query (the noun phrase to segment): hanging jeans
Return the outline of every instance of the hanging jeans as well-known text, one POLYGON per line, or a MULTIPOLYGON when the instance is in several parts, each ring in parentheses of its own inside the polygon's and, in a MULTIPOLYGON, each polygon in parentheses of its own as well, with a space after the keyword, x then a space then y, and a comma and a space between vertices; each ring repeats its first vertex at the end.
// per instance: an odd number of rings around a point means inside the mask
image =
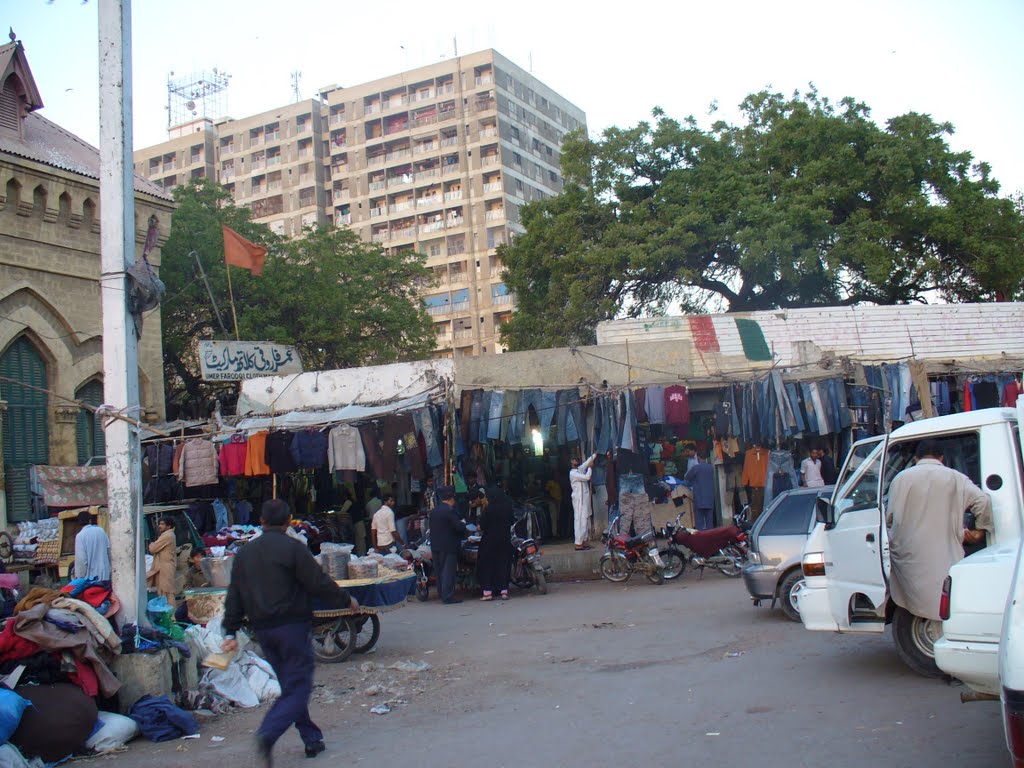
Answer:
MULTIPOLYGON (((521 392, 520 407, 524 420, 524 425, 528 425, 527 416, 528 407, 532 405, 537 415, 541 437, 546 440, 550 437, 550 426, 555 415, 557 401, 555 392, 531 389, 521 392)), ((522 436, 524 444, 530 443, 532 439, 528 427, 524 426, 522 436)))
POLYGON ((625 390, 622 395, 624 402, 621 436, 619 443, 620 448, 637 453, 636 426, 635 405, 633 397, 633 392, 630 390, 625 390))
POLYGON ((432 467, 440 466, 443 462, 441 451, 436 437, 441 433, 436 429, 434 410, 428 406, 413 412, 413 418, 417 430, 421 433, 425 446, 428 464, 432 467))
POLYGON ((805 431, 807 427, 802 411, 798 387, 797 383, 785 383, 785 389, 786 393, 794 419, 795 427, 796 432, 801 433, 805 431))
POLYGON ((478 442, 481 421, 483 413, 483 390, 474 392, 469 417, 469 425, 467 442, 470 444, 478 442))
POLYGON ((502 414, 504 403, 504 391, 491 391, 490 396, 486 434, 487 440, 498 440, 501 435, 502 414))
POLYGON ((788 479, 788 488, 797 487, 797 476, 792 455, 788 450, 771 450, 769 456, 767 475, 767 483, 765 487, 764 508, 768 507, 773 499, 781 491, 776 490, 774 480, 780 473, 788 479))
POLYGON ((644 486, 643 477, 638 474, 624 474, 619 477, 619 506, 618 529, 619 533, 629 536, 631 527, 637 536, 642 535, 653 528, 648 506, 648 497, 644 486))
POLYGON ((565 445, 569 442, 581 439, 585 432, 585 423, 582 416, 582 408, 579 393, 577 389, 558 390, 557 397, 557 412, 558 416, 557 427, 558 433, 557 437, 559 445, 565 445))

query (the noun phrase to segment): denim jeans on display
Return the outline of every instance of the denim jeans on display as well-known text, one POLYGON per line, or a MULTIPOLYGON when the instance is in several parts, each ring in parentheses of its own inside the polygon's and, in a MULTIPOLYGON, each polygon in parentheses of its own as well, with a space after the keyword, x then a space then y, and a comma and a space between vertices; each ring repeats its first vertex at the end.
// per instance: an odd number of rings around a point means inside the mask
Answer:
POLYGON ((505 392, 503 416, 503 430, 502 439, 510 445, 520 443, 522 434, 521 405, 521 392, 517 390, 505 392))
POLYGON ((582 409, 578 389, 566 389, 557 392, 557 420, 558 433, 557 437, 559 445, 565 445, 570 442, 580 439, 586 428, 582 418, 582 409))
POLYGON ((777 473, 781 473, 787 476, 790 488, 798 486, 798 479, 792 455, 788 450, 770 450, 769 456, 764 504, 766 509, 774 497, 780 492, 775 489, 773 480, 777 473))
POLYGON ((532 405, 536 413, 539 423, 539 430, 543 439, 547 440, 550 436, 550 426, 555 415, 557 402, 555 392, 536 389, 522 390, 520 401, 520 409, 523 414, 524 424, 522 438, 524 444, 528 444, 532 441, 532 437, 529 433, 527 417, 528 406, 532 405))
POLYGON ((487 418, 486 437, 489 440, 499 440, 501 435, 502 413, 504 404, 504 391, 491 391, 487 418))
POLYGON ((436 438, 440 433, 436 428, 433 409, 429 406, 413 412, 413 417, 416 428, 421 434, 425 445, 428 464, 432 467, 440 466, 443 462, 442 455, 436 438))
POLYGON ((796 432, 801 433, 805 431, 807 427, 801 407, 801 403, 797 383, 785 383, 785 389, 790 406, 793 414, 796 432))

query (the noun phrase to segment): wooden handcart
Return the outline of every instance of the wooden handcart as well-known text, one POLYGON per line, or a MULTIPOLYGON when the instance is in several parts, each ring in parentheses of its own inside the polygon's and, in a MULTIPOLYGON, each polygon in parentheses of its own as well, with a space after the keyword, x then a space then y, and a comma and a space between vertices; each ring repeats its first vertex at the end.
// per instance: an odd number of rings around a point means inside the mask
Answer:
POLYGON ((327 663, 338 663, 344 661, 353 653, 365 653, 374 647, 379 638, 381 629, 380 614, 402 607, 414 588, 416 576, 412 571, 398 575, 390 575, 372 579, 338 580, 337 584, 345 589, 361 603, 359 609, 314 610, 313 639, 314 656, 320 661, 327 663))

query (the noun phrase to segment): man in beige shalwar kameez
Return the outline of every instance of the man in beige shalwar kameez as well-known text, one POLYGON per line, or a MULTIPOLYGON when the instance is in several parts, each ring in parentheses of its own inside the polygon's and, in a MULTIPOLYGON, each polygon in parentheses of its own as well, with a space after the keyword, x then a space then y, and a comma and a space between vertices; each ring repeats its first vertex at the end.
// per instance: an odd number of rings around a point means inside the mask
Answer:
POLYGON ((890 592, 894 602, 916 616, 938 621, 942 586, 950 568, 964 557, 963 544, 982 541, 986 531, 992 531, 991 499, 965 475, 944 465, 941 444, 928 438, 919 444, 916 453, 917 463, 896 475, 890 486, 886 516, 890 545, 890 592), (964 524, 965 511, 971 511, 975 517, 976 530, 966 530, 964 524))
POLYGON ((158 594, 165 597, 169 605, 175 606, 175 580, 177 563, 175 525, 173 518, 166 517, 161 517, 158 523, 159 537, 149 545, 149 552, 154 558, 152 567, 147 573, 147 586, 154 587, 158 594))

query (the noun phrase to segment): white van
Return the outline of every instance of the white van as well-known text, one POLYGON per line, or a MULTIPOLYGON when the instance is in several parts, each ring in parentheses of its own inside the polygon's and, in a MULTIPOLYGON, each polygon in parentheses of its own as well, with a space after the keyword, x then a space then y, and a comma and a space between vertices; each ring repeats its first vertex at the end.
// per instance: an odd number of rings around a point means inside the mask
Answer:
POLYGON ((883 633, 886 624, 893 624, 893 636, 900 656, 913 670, 926 675, 950 674, 981 690, 991 690, 991 681, 998 681, 998 644, 1012 571, 996 553, 1002 548, 1016 548, 1021 537, 1024 487, 1020 434, 1016 411, 1010 408, 995 408, 933 418, 904 425, 887 436, 856 442, 847 457, 831 501, 819 498, 818 522, 807 541, 801 563, 806 581, 799 595, 800 616, 807 629, 843 632, 883 633), (943 609, 951 618, 944 623, 918 617, 891 603, 888 590, 889 556, 885 511, 889 485, 896 474, 911 463, 917 444, 925 438, 938 440, 943 446, 945 464, 965 474, 992 498, 994 532, 988 536, 987 546, 954 566, 949 606, 943 609), (949 652, 936 659, 936 643, 946 635, 939 646, 949 652))

